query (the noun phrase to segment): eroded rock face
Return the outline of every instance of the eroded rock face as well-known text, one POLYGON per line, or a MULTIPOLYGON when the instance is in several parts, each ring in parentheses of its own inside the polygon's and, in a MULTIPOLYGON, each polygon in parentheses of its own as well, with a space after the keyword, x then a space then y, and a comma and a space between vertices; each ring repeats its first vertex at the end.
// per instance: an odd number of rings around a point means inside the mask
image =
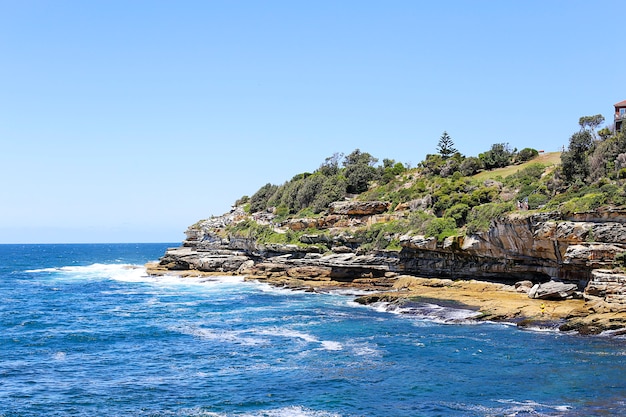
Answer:
POLYGON ((554 279, 582 285, 589 281, 591 270, 612 265, 616 255, 626 251, 624 240, 625 225, 618 223, 580 222, 561 220, 558 213, 526 214, 515 213, 494 220, 491 227, 487 232, 469 236, 458 236, 449 238, 442 242, 420 236, 403 236, 400 241, 403 272, 419 275, 446 277, 499 279, 511 282, 526 279, 539 283, 554 279))
POLYGON ((400 238, 400 243, 404 248, 408 248, 418 250, 435 250, 437 247, 437 239, 434 237, 426 237, 422 235, 411 236, 409 235, 405 235, 400 238))
POLYGON ((592 277, 585 289, 584 294, 586 299, 593 302, 595 309, 601 311, 626 311, 626 273, 610 270, 595 270, 591 273, 592 277))
POLYGON ((174 271, 181 270, 194 270, 206 272, 236 272, 244 263, 250 259, 245 253, 236 251, 226 250, 199 251, 193 248, 187 247, 176 248, 168 249, 165 255, 161 258, 159 263, 161 266, 174 271))
POLYGON ((390 206, 390 202, 374 201, 345 201, 340 202, 334 202, 329 205, 329 213, 332 214, 359 216, 363 216, 381 214, 387 211, 390 206))
POLYGON ((530 214, 518 212, 493 220, 490 230, 475 235, 450 237, 440 242, 433 238, 408 234, 400 238, 401 251, 366 253, 361 248, 362 242, 352 228, 378 221, 388 221, 388 202, 338 202, 331 205, 332 214, 314 219, 295 219, 281 226, 292 230, 325 229, 324 233, 303 235, 300 242, 310 246, 273 244, 264 246, 257 245, 253 238, 223 237, 219 230, 243 217, 242 210, 234 209, 222 218, 213 218, 190 227, 182 248, 168 250, 160 262, 162 267, 177 270, 192 270, 292 277, 308 276, 345 282, 367 281, 400 274, 458 279, 487 279, 513 284, 519 281, 528 281, 520 291, 528 292, 533 285, 558 280, 570 287, 556 291, 560 298, 563 293, 568 298, 572 285, 579 289, 587 287, 584 295, 598 304, 598 308, 615 309, 626 309, 626 279, 594 270, 612 268, 616 256, 626 251, 626 214, 614 210, 565 219, 557 213, 530 214))

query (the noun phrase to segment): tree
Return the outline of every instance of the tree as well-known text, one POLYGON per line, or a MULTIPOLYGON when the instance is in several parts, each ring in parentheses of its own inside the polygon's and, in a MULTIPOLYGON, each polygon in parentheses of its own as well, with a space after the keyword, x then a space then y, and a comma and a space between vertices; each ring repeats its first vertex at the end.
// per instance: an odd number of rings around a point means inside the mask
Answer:
POLYGON ((396 176, 406 171, 406 167, 401 162, 397 162, 392 159, 385 158, 383 161, 383 166, 378 166, 379 184, 386 184, 393 180, 396 176))
POLYGON ((326 158, 324 163, 323 163, 318 170, 320 173, 326 176, 331 176, 335 175, 339 173, 339 163, 340 159, 342 159, 344 155, 341 153, 335 153, 331 156, 326 158))
POLYGON ((532 148, 525 148, 518 152, 518 153, 516 158, 517 162, 525 162, 530 160, 538 156, 538 151, 532 148))
POLYGON ((484 169, 484 164, 479 158, 475 157, 468 157, 462 162, 459 168, 462 174, 466 176, 471 176, 483 169, 484 169))
POLYGON ((346 156, 344 160, 343 165, 347 168, 352 165, 365 165, 372 166, 378 162, 378 159, 373 157, 372 155, 366 152, 362 152, 358 149, 355 149, 353 152, 346 156))
POLYGON ((438 153, 445 159, 449 158, 449 157, 458 152, 456 148, 454 148, 454 144, 452 139, 445 130, 438 141, 437 149, 438 153))
POLYGON ((267 183, 258 190, 250 199, 250 209, 252 213, 257 212, 266 209, 268 201, 277 190, 279 187, 270 183, 267 183))
POLYGON ((339 175, 326 177, 324 182, 320 191, 316 196, 312 204, 314 212, 318 213, 326 209, 331 202, 342 200, 345 196, 347 186, 345 177, 339 175))
POLYGON ((294 209, 296 212, 305 208, 311 205, 318 195, 322 189, 325 180, 325 176, 321 174, 316 174, 308 177, 303 180, 301 185, 299 188, 295 198, 296 206, 294 209))
POLYGON ((600 130, 597 132, 601 139, 601 140, 605 140, 612 136, 613 134, 613 133, 608 127, 604 127, 604 128, 600 130))
POLYGON ((587 130, 582 130, 579 132, 575 133, 570 137, 570 141, 568 151, 562 153, 561 157, 562 169, 566 182, 571 183, 575 182, 576 180, 585 181, 590 171, 588 154, 593 142, 592 134, 587 130))
POLYGON ((377 172, 373 167, 365 164, 354 164, 346 167, 344 175, 347 181, 347 192, 353 194, 358 194, 367 191, 370 181, 374 180, 377 172))
POLYGON ((586 130, 591 132, 593 139, 597 139, 596 128, 600 125, 605 121, 604 117, 600 114, 590 116, 584 116, 579 118, 579 125, 581 126, 581 130, 586 130))
POLYGON ((491 150, 483 153, 479 154, 479 158, 482 162, 486 169, 491 169, 509 166, 513 152, 511 151, 508 143, 497 143, 492 145, 491 150))
POLYGON ((427 154, 425 159, 421 162, 420 162, 419 166, 423 168, 426 175, 439 175, 441 170, 444 165, 445 167, 445 161, 443 157, 439 154, 427 154))
POLYGON ((591 130, 592 133, 596 131, 594 130, 605 121, 604 117, 600 114, 592 116, 583 116, 579 118, 579 124, 583 130, 591 130))
POLYGON ((347 181, 347 192, 353 194, 361 193, 367 190, 370 181, 376 179, 378 172, 373 165, 379 161, 368 153, 356 149, 356 150, 346 156, 343 163, 345 167, 344 174, 347 181))

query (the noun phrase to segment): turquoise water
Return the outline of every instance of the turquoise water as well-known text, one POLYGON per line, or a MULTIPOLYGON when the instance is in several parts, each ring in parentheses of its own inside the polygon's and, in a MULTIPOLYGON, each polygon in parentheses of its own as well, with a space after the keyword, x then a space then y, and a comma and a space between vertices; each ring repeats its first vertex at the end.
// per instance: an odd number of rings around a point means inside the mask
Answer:
POLYGON ((612 337, 585 337, 548 332, 522 330, 508 325, 471 322, 471 312, 427 305, 408 314, 385 311, 385 306, 366 307, 355 304, 350 295, 301 293, 272 288, 263 284, 242 282, 240 278, 182 279, 175 277, 147 277, 141 265, 162 255, 168 244, 115 245, 0 245, 0 416, 440 416, 626 416, 626 340, 612 337))

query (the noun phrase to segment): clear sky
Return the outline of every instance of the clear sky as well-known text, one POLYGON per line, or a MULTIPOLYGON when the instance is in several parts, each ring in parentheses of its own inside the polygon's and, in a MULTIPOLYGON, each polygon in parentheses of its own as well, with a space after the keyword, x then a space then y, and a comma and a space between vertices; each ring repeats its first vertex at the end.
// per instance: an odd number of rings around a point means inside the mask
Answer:
POLYGON ((304 1, 0 0, 0 243, 121 242, 181 242, 186 228, 197 220, 224 213, 239 196, 250 195, 266 182, 281 184, 299 172, 312 171, 335 152, 349 153, 357 148, 380 159, 389 158, 415 165, 434 152, 439 138, 445 129, 464 156, 476 156, 496 143, 508 142, 512 147, 556 151, 567 145, 580 116, 600 113, 612 121, 613 104, 626 99, 625 21, 623 1, 542 0, 462 1, 304 1))

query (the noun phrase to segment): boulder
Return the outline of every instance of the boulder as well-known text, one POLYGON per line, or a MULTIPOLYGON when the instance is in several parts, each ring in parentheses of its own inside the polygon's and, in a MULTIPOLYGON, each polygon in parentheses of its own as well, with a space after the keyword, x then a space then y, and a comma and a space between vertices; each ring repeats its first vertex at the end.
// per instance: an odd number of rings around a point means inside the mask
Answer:
POLYGON ((422 235, 410 236, 412 235, 404 235, 400 237, 400 245, 403 247, 421 250, 435 250, 437 246, 437 239, 434 237, 426 237, 422 235))
POLYGON ((433 206, 432 195, 427 195, 419 199, 415 199, 408 202, 398 204, 395 209, 395 211, 402 211, 411 210, 409 211, 425 210, 433 206))
POLYGON ((347 246, 343 245, 338 245, 340 246, 333 246, 330 250, 334 253, 350 253, 354 252, 352 249, 347 246))
POLYGON ((322 219, 314 218, 300 218, 296 219, 291 219, 284 223, 284 226, 294 231, 303 231, 311 228, 313 229, 322 227, 323 223, 322 219))
POLYGON ((519 281, 515 283, 514 288, 515 286, 515 291, 528 294, 529 292, 533 287, 534 286, 532 281, 526 280, 522 280, 524 281, 519 281))
POLYGON ((244 262, 243 262, 236 272, 239 274, 246 274, 250 272, 254 265, 254 261, 252 260, 248 260, 244 262))
POLYGON ((577 289, 577 285, 554 281, 550 281, 542 284, 535 284, 528 293, 528 298, 539 299, 562 300, 573 296, 577 289))

